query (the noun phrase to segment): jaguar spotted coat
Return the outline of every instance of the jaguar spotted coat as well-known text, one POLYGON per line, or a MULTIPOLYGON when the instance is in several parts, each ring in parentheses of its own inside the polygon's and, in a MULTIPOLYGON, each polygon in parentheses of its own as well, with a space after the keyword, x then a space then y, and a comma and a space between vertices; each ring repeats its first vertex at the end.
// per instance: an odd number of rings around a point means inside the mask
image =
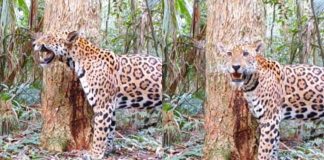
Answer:
POLYGON ((311 120, 320 119, 324 117, 324 68, 316 66, 303 64, 282 66, 277 62, 264 58, 260 53, 262 50, 262 43, 258 42, 256 44, 238 45, 231 49, 226 49, 221 45, 219 45, 219 50, 225 57, 225 70, 231 81, 232 86, 243 91, 249 107, 250 111, 259 122, 261 132, 258 153, 258 159, 263 160, 272 160, 278 158, 279 140, 279 125, 282 120, 294 119, 311 120))
POLYGON ((96 47, 83 37, 74 31, 69 33, 67 32, 56 34, 43 34, 33 42, 33 47, 35 51, 46 53, 46 57, 40 61, 42 65, 46 65, 52 62, 55 56, 61 56, 66 58, 69 66, 75 70, 80 81, 89 103, 93 107, 94 113, 94 133, 91 151, 91 158, 102 158, 107 148, 107 144, 111 149, 114 136, 116 120, 115 117, 115 108, 128 108, 133 107, 141 109, 150 109, 162 106, 162 65, 160 59, 149 55, 125 55, 119 56, 110 51, 96 47))

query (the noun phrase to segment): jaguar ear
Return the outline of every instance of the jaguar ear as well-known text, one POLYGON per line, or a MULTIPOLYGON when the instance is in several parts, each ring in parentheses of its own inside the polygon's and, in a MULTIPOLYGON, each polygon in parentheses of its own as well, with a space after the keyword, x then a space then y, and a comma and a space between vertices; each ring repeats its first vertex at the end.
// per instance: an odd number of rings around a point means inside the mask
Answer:
POLYGON ((256 53, 260 53, 264 51, 265 47, 264 49, 264 45, 262 41, 260 40, 256 41, 254 44, 256 53))
POLYGON ((73 31, 69 33, 68 32, 67 39, 67 43, 71 44, 75 42, 75 40, 79 37, 79 33, 77 31, 73 31))

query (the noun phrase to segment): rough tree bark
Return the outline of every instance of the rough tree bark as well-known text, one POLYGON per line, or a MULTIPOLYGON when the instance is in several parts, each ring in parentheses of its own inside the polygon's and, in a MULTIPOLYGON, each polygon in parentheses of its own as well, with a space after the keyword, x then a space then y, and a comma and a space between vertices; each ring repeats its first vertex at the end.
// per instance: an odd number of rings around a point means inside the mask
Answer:
MULTIPOLYGON (((83 91, 80 86, 80 84, 73 71, 64 63, 56 61, 54 63, 44 69, 43 74, 43 87, 41 104, 42 106, 42 116, 44 121, 43 124, 41 136, 41 146, 49 150, 58 151, 62 151, 76 149, 89 149, 91 138, 91 123, 92 111, 88 104, 83 91)), ((44 16, 44 27, 43 29, 45 33, 53 33, 63 31, 69 31, 76 30, 82 32, 94 42, 98 42, 100 22, 100 0, 67 0, 46 0, 46 4, 44 16)))
POLYGON ((242 92, 237 91, 233 91, 226 76, 219 67, 224 63, 224 59, 219 54, 217 48, 217 43, 221 43, 230 46, 246 42, 252 42, 262 39, 265 33, 263 10, 262 4, 257 0, 229 0, 225 1, 213 0, 207 0, 208 12, 206 38, 206 89, 207 99, 205 105, 205 128, 206 132, 204 154, 204 159, 208 159, 212 160, 219 159, 233 159, 248 160, 255 159, 257 150, 256 129, 256 124, 249 112, 246 101, 244 100, 242 92))

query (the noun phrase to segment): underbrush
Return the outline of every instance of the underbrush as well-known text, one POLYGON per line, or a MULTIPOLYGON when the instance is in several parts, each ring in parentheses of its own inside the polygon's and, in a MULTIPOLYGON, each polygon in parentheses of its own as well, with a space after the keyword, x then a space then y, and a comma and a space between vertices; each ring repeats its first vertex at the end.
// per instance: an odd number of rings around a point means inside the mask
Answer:
MULTIPOLYGON (((81 155, 86 151, 58 152, 49 152, 39 147, 40 143, 40 138, 42 123, 40 112, 40 91, 41 87, 40 82, 33 82, 19 85, 15 87, 10 87, 2 85, 3 89, 0 93, 0 101, 9 103, 12 110, 12 112, 17 119, 17 123, 12 123, 10 133, 0 134, 0 159, 47 159, 80 159, 81 155)), ((161 143, 162 139, 161 114, 159 113, 150 114, 145 111, 123 110, 116 110, 117 121, 117 125, 114 144, 115 148, 113 152, 109 153, 109 159, 131 159, 135 158, 142 159, 154 159, 162 156, 163 152, 161 143), (144 120, 149 117, 149 123, 154 124, 154 125, 145 126, 144 120)))
MULTIPOLYGON (((145 111, 129 110, 117 110, 116 114, 117 118, 117 128, 114 145, 116 150, 109 154, 109 159, 162 159, 170 160, 191 159, 200 159, 204 156, 202 151, 204 139, 203 101, 204 97, 203 92, 197 92, 195 93, 187 93, 171 97, 166 96, 161 112, 151 114, 145 111), (149 118, 148 124, 144 122, 146 118, 149 118)), ((4 125, 14 125, 6 127, 11 127, 10 134, 4 134, 1 130, 0 141, 0 159, 78 159, 83 152, 78 151, 58 153, 44 150, 39 147, 42 122, 40 114, 39 96, 41 87, 40 83, 36 82, 32 84, 25 83, 15 87, 5 87, 0 94, 0 100, 4 102, 9 102, 15 117, 18 123, 5 123, 1 122, 1 128, 3 131, 4 125)), ((280 159, 310 159, 319 160, 324 159, 324 122, 321 122, 283 121, 281 125, 281 139, 279 155, 280 159)))
POLYGON ((169 160, 192 159, 201 159, 203 155, 202 156, 202 151, 204 139, 203 116, 203 106, 204 92, 200 91, 193 94, 189 93, 182 94, 177 96, 171 97, 166 96, 163 106, 163 134, 164 132, 163 144, 165 153, 163 159, 169 160))
POLYGON ((281 125, 281 137, 280 150, 279 155, 280 159, 287 159, 285 158, 294 159, 300 159, 304 160, 308 159, 315 160, 320 160, 324 159, 324 121, 311 121, 307 122, 297 121, 283 121, 281 125))

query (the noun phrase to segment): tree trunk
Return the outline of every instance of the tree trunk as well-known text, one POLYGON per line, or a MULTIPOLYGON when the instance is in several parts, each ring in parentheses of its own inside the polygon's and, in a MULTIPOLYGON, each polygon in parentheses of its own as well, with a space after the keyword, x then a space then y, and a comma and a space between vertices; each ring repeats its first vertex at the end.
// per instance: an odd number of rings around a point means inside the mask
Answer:
POLYGON ((263 21, 264 17, 262 4, 257 0, 248 0, 244 1, 236 0, 221 1, 217 0, 207 0, 208 12, 206 38, 206 91, 207 97, 205 105, 205 128, 206 132, 204 154, 204 159, 234 159, 247 160, 256 159, 257 148, 256 131, 256 124, 248 110, 247 104, 243 96, 242 92, 232 90, 226 77, 219 67, 224 64, 224 60, 217 51, 216 46, 219 42, 232 46, 245 42, 254 42, 263 38, 265 33, 265 26, 263 21))
MULTIPOLYGON (((56 61, 44 69, 43 74, 43 87, 41 104, 42 106, 42 116, 44 121, 41 136, 41 146, 49 150, 56 151, 67 151, 75 149, 90 149, 91 133, 92 111, 88 104, 83 91, 77 78, 73 71, 64 63, 56 61)), ((44 16, 44 33, 51 33, 76 30, 82 32, 94 42, 98 42, 100 22, 100 4, 99 0, 68 0, 58 0, 54 1, 50 0, 46 0, 46 4, 44 16)))

